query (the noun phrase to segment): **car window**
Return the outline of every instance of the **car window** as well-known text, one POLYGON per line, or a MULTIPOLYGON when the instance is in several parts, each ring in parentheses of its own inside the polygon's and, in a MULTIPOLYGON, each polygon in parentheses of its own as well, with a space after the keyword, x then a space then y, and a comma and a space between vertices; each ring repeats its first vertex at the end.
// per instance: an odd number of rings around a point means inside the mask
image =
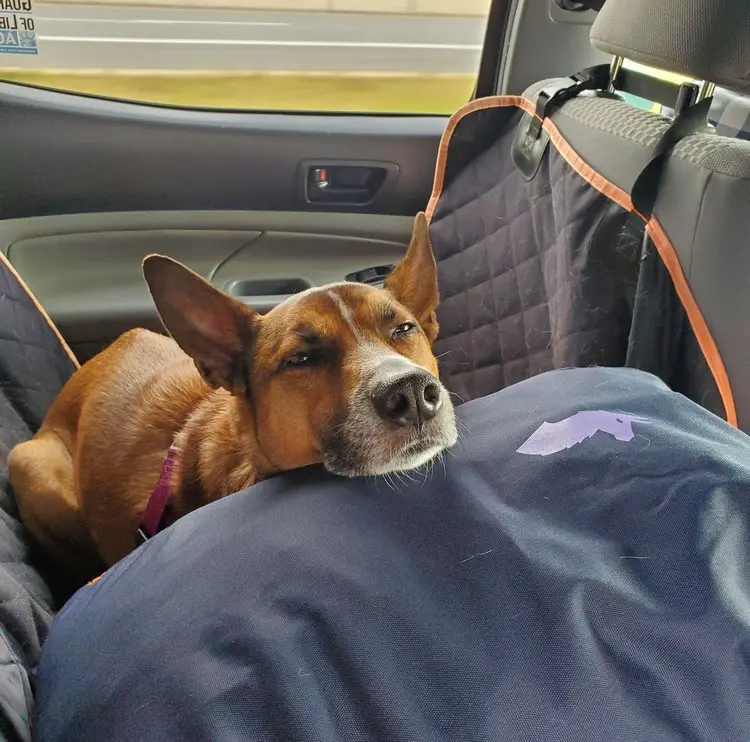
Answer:
POLYGON ((718 86, 714 93, 714 100, 708 116, 709 121, 716 129, 717 133, 727 136, 750 140, 750 95, 744 95, 718 86))
POLYGON ((478 67, 490 0, 276 0, 104 0, 88 5, 60 0, 39 4, 34 0, 0 0, 0 79, 115 98, 189 106, 263 110, 416 113, 450 113, 470 99, 478 67))

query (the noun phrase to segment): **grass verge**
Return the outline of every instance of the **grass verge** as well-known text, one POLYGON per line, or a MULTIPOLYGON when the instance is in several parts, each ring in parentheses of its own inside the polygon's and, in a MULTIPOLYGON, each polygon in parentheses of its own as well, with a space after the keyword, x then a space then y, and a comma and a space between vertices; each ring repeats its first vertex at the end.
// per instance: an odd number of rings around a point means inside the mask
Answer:
POLYGON ((262 110, 432 114, 452 113, 470 98, 475 79, 473 75, 439 75, 335 74, 188 72, 171 73, 153 72, 20 70, 0 69, 0 79, 68 91, 126 100, 197 107, 262 110))

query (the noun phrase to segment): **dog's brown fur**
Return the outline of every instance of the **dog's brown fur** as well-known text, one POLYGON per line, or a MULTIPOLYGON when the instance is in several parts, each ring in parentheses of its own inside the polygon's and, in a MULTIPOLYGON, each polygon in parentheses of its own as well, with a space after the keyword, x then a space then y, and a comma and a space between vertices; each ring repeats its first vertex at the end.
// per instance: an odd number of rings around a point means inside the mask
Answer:
MULTIPOLYGON (((144 261, 144 272, 162 319, 174 339, 140 329, 129 331, 72 375, 33 439, 16 447, 9 456, 10 477, 25 525, 45 550, 83 581, 132 551, 136 527, 158 477, 166 451, 174 441, 183 451, 172 481, 171 510, 176 517, 275 474, 325 460, 328 434, 346 417, 361 386, 366 358, 399 355, 437 376, 437 364, 430 348, 438 329, 434 313, 438 300, 436 272, 424 215, 418 215, 408 253, 389 278, 384 290, 351 283, 322 288, 288 300, 263 317, 173 261, 154 255, 144 261), (415 320, 421 328, 405 337, 391 337, 389 328, 415 320), (308 351, 329 358, 309 367, 296 365, 308 351)), ((403 440, 396 431, 382 434, 393 447, 403 440)))

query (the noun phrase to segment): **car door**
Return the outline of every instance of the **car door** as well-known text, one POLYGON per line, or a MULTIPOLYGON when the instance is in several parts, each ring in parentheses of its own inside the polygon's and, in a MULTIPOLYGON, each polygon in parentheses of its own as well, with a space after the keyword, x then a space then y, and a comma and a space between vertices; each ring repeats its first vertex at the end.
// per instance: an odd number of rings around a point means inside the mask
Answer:
POLYGON ((264 310, 301 288, 349 278, 378 281, 403 252, 415 214, 428 203, 439 140, 449 114, 472 96, 480 58, 490 0, 469 0, 459 12, 451 4, 370 0, 354 3, 303 0, 237 0, 235 10, 177 6, 159 1, 84 6, 60 2, 38 5, 32 0, 7 0, 0 36, 0 134, 4 147, 0 176, 0 246, 83 361, 132 326, 160 327, 139 270, 143 257, 152 251, 172 255, 229 292, 264 310))

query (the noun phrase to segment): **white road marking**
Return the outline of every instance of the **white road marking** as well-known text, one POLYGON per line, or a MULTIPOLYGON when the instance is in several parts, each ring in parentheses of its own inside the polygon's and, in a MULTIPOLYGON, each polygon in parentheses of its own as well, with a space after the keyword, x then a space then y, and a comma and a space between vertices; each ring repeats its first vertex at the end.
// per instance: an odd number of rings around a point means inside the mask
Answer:
POLYGON ((481 51, 481 45, 461 44, 444 44, 385 42, 308 41, 278 40, 222 39, 177 39, 106 37, 46 36, 39 36, 39 41, 52 42, 143 44, 204 45, 230 45, 271 47, 344 48, 403 49, 412 49, 454 51, 481 51))
POLYGON ((174 24, 197 25, 257 26, 264 27, 288 27, 292 23, 278 22, 227 21, 197 20, 150 19, 115 19, 93 18, 49 17, 40 16, 36 20, 47 21, 77 23, 83 22, 90 23, 131 24, 174 24))

